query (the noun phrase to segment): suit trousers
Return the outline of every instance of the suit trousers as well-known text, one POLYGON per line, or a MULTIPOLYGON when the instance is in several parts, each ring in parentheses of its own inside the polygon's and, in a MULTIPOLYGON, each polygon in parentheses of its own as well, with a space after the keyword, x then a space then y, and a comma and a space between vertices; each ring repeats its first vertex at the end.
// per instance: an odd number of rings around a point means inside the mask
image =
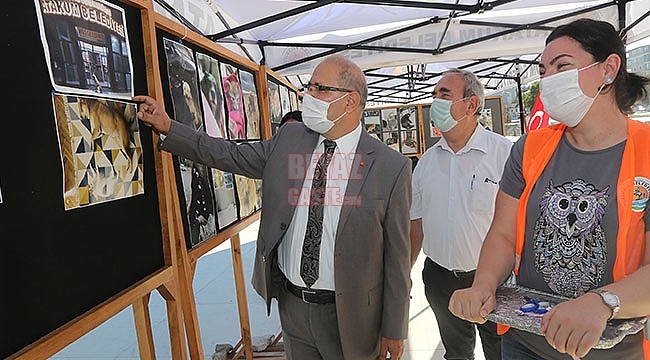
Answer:
POLYGON ((344 359, 340 338, 335 303, 323 304, 315 304, 307 303, 289 291, 285 283, 281 287, 278 299, 278 305, 286 357, 289 360, 339 360, 344 359))
POLYGON ((496 334, 496 323, 489 321, 483 324, 477 324, 463 320, 454 316, 448 309, 449 300, 454 290, 471 287, 474 277, 474 271, 469 272, 451 271, 433 261, 427 257, 425 261, 422 277, 425 287, 425 295, 435 315, 438 325, 439 331, 445 350, 444 358, 450 360, 473 360, 476 340, 476 335, 475 325, 478 330, 486 360, 501 360, 501 337, 496 334))

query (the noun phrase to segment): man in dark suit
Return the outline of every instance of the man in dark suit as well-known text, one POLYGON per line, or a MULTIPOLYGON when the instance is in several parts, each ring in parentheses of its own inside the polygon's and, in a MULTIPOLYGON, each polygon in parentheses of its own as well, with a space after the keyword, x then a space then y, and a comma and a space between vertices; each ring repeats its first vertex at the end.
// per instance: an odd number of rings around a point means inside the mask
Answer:
POLYGON ((363 131, 361 119, 367 96, 365 76, 359 67, 343 57, 327 57, 316 67, 306 88, 302 105, 303 123, 291 123, 281 127, 270 140, 239 145, 195 131, 169 118, 153 98, 137 95, 134 100, 141 103, 138 117, 165 137, 160 148, 225 171, 263 180, 263 205, 252 281, 255 289, 266 300, 269 312, 271 299, 277 298, 286 352, 289 359, 354 359, 401 359, 407 334, 410 282, 409 212, 411 197, 411 161, 363 131))

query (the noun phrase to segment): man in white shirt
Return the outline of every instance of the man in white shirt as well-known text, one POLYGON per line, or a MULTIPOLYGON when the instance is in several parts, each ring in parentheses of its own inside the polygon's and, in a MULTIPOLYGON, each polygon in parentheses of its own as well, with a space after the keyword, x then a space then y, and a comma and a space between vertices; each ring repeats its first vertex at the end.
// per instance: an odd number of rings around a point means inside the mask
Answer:
POLYGON ((442 139, 423 154, 414 171, 412 182, 413 199, 411 209, 412 265, 422 248, 427 256, 422 275, 427 299, 435 315, 445 350, 445 359, 474 359, 475 335, 477 325, 486 360, 501 359, 500 338, 496 333, 496 323, 476 324, 459 319, 448 310, 449 299, 456 289, 471 287, 483 240, 491 223, 494 211, 494 203, 504 165, 512 145, 511 141, 478 125, 478 118, 484 106, 484 88, 475 75, 468 71, 452 69, 446 71, 434 89, 430 115, 434 124, 442 133, 442 139))

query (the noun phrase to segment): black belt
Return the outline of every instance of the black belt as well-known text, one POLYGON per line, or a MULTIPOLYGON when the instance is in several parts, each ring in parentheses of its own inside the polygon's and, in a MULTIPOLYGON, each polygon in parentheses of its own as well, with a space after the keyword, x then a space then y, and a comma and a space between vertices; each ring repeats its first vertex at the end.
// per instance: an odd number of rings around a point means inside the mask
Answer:
POLYGON ((446 268, 427 257, 428 262, 429 261, 436 267, 443 271, 453 274, 454 278, 461 279, 469 277, 474 276, 476 270, 467 271, 459 270, 450 270, 446 268))
POLYGON ((454 270, 450 270, 456 278, 460 279, 463 278, 469 277, 474 275, 475 271, 475 270, 470 271, 454 270))
POLYGON ((295 286, 294 284, 287 280, 286 283, 287 290, 297 297, 302 299, 305 303, 316 304, 328 304, 335 303, 335 291, 312 289, 295 286))

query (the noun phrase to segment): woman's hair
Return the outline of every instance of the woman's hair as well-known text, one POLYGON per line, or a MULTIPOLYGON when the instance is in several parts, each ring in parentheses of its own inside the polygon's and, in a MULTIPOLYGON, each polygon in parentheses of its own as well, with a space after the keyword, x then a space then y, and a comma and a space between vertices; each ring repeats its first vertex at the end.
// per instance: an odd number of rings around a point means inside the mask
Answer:
POLYGON ((621 60, 621 64, 616 77, 613 81, 614 90, 617 104, 620 110, 627 113, 631 111, 632 106, 639 100, 645 98, 647 95, 646 85, 650 83, 649 78, 632 73, 628 73, 626 63, 626 51, 625 46, 614 26, 607 22, 584 18, 582 18, 555 28, 546 39, 546 46, 552 41, 564 36, 569 37, 577 41, 586 52, 590 53, 596 62, 604 61, 611 54, 615 54, 619 56, 621 60))

